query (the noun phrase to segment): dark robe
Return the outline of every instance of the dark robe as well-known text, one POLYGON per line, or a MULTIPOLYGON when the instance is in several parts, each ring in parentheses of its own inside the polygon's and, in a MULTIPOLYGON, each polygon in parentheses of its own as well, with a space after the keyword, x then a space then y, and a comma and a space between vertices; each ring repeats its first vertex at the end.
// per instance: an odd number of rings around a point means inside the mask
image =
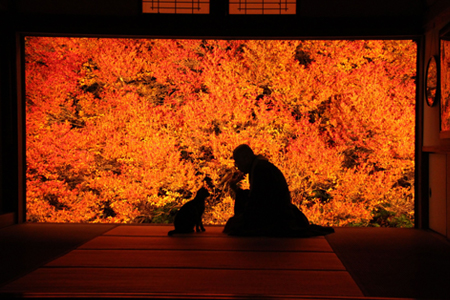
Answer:
POLYGON ((250 190, 237 189, 236 194, 234 216, 229 219, 223 231, 230 235, 255 236, 273 236, 304 237, 321 235, 333 232, 333 229, 309 224, 307 217, 291 202, 291 197, 285 177, 278 168, 262 156, 257 156, 252 164, 251 170, 249 176, 250 190))

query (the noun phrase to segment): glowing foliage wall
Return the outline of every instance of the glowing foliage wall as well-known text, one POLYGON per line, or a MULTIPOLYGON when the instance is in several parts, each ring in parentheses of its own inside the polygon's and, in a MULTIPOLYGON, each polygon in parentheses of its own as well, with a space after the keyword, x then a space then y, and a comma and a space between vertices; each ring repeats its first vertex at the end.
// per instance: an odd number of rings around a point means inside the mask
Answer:
POLYGON ((409 226, 413 220, 415 73, 416 45, 411 41, 290 41, 160 40, 27 37, 26 44, 27 221, 71 222, 170 222, 176 208, 193 196, 205 175, 209 175, 218 189, 210 199, 204 218, 207 224, 223 224, 233 213, 233 201, 219 182, 225 172, 233 166, 232 149, 239 144, 248 143, 258 153, 265 155, 283 171, 287 179, 293 200, 314 223, 332 225, 356 225, 409 226))

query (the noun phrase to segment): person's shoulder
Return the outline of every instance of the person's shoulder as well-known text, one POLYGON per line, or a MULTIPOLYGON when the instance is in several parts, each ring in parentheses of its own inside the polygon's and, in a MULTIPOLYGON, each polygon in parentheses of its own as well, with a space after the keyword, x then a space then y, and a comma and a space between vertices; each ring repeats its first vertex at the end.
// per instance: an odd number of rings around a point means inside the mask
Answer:
POLYGON ((266 158, 263 156, 259 155, 256 157, 256 161, 255 166, 257 168, 269 168, 274 167, 276 166, 272 163, 266 158))
POLYGON ((258 165, 265 164, 269 162, 268 159, 261 155, 257 155, 255 159, 255 164, 258 165))
POLYGON ((256 160, 259 161, 268 161, 266 162, 270 161, 265 157, 262 155, 256 155, 256 160))

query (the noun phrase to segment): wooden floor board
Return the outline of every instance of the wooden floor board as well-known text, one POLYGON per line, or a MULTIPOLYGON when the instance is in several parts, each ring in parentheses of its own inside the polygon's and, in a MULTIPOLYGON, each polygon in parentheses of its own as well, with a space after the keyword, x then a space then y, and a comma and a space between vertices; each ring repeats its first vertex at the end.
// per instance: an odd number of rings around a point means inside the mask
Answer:
POLYGON ((57 257, 69 252, 73 249, 113 228, 118 225, 112 224, 61 224, 39 223, 25 223, 18 225, 10 226, 0 229, 0 286, 4 283, 19 277, 35 269, 57 257))
MULTIPOLYGON (((104 234, 107 235, 114 235, 118 236, 122 235, 127 236, 167 236, 169 231, 175 228, 171 225, 122 225, 115 228, 104 234)), ((205 226, 206 231, 204 232, 191 234, 185 236, 192 237, 207 237, 211 236, 218 237, 229 237, 225 234, 221 232, 223 231, 223 226, 205 226)))
POLYGON ((274 270, 210 270, 188 269, 162 269, 128 268, 41 268, 3 287, 1 292, 8 293, 122 293, 152 293, 199 294, 212 295, 216 294, 253 295, 313 295, 351 296, 363 296, 361 292, 347 272, 339 271, 296 271, 274 270))
POLYGON ((449 241, 429 231, 392 228, 336 228, 336 232, 325 237, 292 239, 286 238, 245 238, 231 237, 223 234, 221 226, 207 226, 204 233, 168 237, 167 232, 173 226, 144 225, 39 224, 24 224, 0 229, 1 248, 0 273, 4 279, 0 284, 0 300, 12 296, 35 297, 76 297, 101 298, 128 297, 202 299, 376 299, 398 298, 423 299, 450 299, 450 276, 449 241))
POLYGON ((450 241, 444 237, 430 231, 400 228, 365 228, 350 227, 346 228, 337 228, 335 233, 326 238, 350 273, 366 295, 374 297, 389 297, 425 299, 450 299, 450 241))
POLYGON ((89 295, 93 297, 102 297, 106 295, 140 295, 165 296, 170 295, 174 298, 183 298, 187 295, 214 298, 225 296, 238 297, 263 298, 291 296, 363 297, 363 294, 332 249, 324 237, 301 238, 231 237, 222 233, 223 227, 207 226, 206 232, 168 237, 167 232, 172 226, 121 226, 112 228, 62 256, 57 257, 24 276, 0 287, 0 295, 30 296, 37 295, 45 296, 62 295, 69 297, 80 295, 89 295))
POLYGON ((203 238, 171 237, 156 237, 100 236, 82 245, 79 249, 136 249, 159 250, 208 250, 212 251, 216 250, 237 251, 301 251, 328 252, 333 252, 326 239, 304 238, 306 239, 266 238, 213 238, 215 237, 203 238))
MULTIPOLYGON (((105 233, 104 235, 113 236, 155 236, 164 237, 168 235, 168 232, 175 228, 171 225, 159 225, 150 224, 146 225, 120 225, 105 233)), ((201 238, 209 237, 213 237, 234 238, 223 233, 223 226, 210 225, 205 227, 206 231, 197 233, 187 234, 179 234, 173 235, 176 237, 203 237, 201 238)), ((324 239, 324 236, 316 236, 314 237, 310 237, 307 239, 324 239)))
POLYGON ((256 270, 260 269, 271 270, 346 270, 341 262, 334 253, 302 252, 286 252, 281 254, 277 252, 255 252, 247 251, 243 252, 235 251, 187 251, 175 250, 171 251, 163 250, 75 250, 62 257, 55 260, 45 266, 50 267, 110 267, 183 268, 220 269, 241 269, 256 270))

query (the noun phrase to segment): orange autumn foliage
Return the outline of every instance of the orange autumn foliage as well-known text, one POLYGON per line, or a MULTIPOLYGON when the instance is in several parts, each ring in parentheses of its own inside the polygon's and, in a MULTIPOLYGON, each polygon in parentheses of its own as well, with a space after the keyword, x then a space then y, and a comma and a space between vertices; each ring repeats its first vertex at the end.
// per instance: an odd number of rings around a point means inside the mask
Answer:
POLYGON ((233 199, 220 182, 224 174, 235 166, 230 154, 238 144, 247 143, 258 153, 263 154, 282 170, 288 182, 293 200, 313 223, 334 226, 411 226, 414 219, 414 137, 416 44, 410 41, 186 40, 171 40, 26 37, 27 219, 32 222, 171 222, 175 210, 192 197, 207 174, 216 186, 215 193, 210 197, 204 217, 204 224, 224 224, 233 213, 233 199))

